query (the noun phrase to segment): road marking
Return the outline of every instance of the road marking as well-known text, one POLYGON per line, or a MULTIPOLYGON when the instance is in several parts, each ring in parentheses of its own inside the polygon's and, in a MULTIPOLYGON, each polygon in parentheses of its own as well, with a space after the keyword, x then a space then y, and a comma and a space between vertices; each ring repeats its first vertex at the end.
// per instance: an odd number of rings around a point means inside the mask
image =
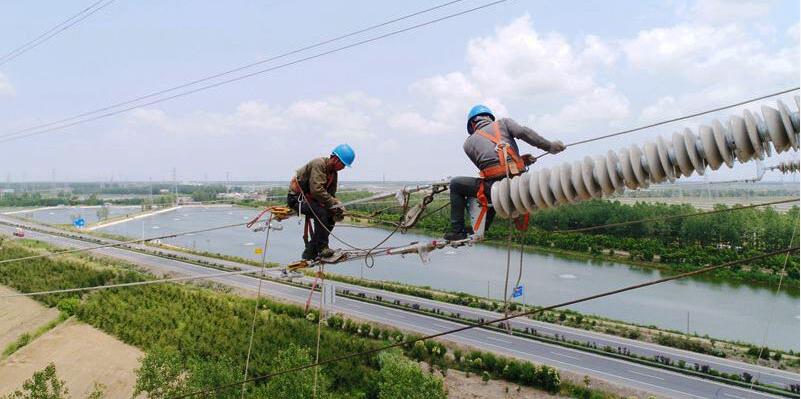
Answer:
POLYGON ((449 329, 453 327, 451 326, 446 326, 439 324, 435 323, 431 323, 433 326, 444 329, 449 329))
POLYGON ((396 317, 402 319, 406 319, 407 317, 401 314, 397 313, 385 312, 385 314, 392 317, 396 317))
POLYGON ((745 399, 744 397, 740 396, 734 395, 727 393, 724 392, 723 395, 726 396, 739 399, 745 399))
POLYGON ((659 377, 643 373, 631 370, 626 370, 631 373, 636 374, 643 376, 660 380, 664 380, 664 378, 659 377))
POLYGON ((555 355, 567 358, 576 360, 580 360, 580 358, 572 356, 559 353, 551 351, 550 353, 554 355, 555 355))
POLYGON ((508 344, 512 344, 513 343, 507 340, 502 339, 493 337, 487 337, 487 339, 489 339, 501 342, 508 344))

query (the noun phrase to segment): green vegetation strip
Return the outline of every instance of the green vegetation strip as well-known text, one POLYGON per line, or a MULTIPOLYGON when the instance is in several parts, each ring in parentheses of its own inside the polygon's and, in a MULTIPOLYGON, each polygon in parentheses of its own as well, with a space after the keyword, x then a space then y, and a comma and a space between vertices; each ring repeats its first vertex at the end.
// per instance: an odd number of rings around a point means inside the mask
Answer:
POLYGON ((4 358, 9 356, 47 332, 51 330, 69 318, 68 314, 62 312, 54 319, 36 329, 33 333, 24 333, 14 341, 8 344, 3 350, 2 355, 4 358))
MULTIPOLYGON (((179 393, 197 387, 225 383, 241 377, 239 365, 243 363, 245 344, 255 301, 199 287, 183 285, 159 285, 109 291, 99 291, 84 295, 78 293, 37 297, 48 305, 57 304, 66 311, 74 312, 79 319, 147 351, 146 361, 140 371, 137 387, 150 394, 170 388, 172 379, 161 380, 148 373, 148 364, 161 371, 173 366, 197 385, 180 388, 179 393)), ((461 356, 444 356, 450 351, 440 344, 428 341, 403 346, 404 353, 416 360, 425 361, 443 369, 452 368, 486 371, 490 376, 554 392, 564 391, 575 397, 615 398, 614 395, 561 383, 555 369, 498 357, 478 351, 468 356, 469 363, 461 356), (475 359, 488 359, 494 369, 475 359)), ((287 368, 278 361, 293 344, 304 349, 313 347, 316 339, 317 312, 306 314, 301 307, 262 299, 258 302, 259 316, 257 321, 252 373, 260 374, 287 368)), ((70 256, 20 262, 20 266, 0 268, 1 282, 24 292, 34 289, 50 289, 71 285, 126 280, 148 279, 153 277, 123 268, 113 268, 102 259, 90 260, 70 256), (62 273, 66 278, 53 280, 62 273)), ((414 338, 395 329, 385 329, 369 324, 333 317, 326 322, 321 341, 321 358, 330 358, 380 347, 388 342, 401 342, 414 338)), ((382 390, 378 355, 374 355, 320 368, 331 397, 374 397, 382 390)), ((18 241, 4 244, 0 252, 1 259, 52 249, 36 243, 18 241)), ((248 397, 268 397, 269 383, 260 383, 248 387, 248 397)), ((239 389, 221 394, 217 397, 238 397, 239 389)), ((296 364, 306 364, 309 359, 301 358, 296 364)))

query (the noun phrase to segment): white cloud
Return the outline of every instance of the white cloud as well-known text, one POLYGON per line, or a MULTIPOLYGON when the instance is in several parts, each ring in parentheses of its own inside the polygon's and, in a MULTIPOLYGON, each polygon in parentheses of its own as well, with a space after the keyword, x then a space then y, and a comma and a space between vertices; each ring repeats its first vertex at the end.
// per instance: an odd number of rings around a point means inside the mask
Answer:
POLYGON ((525 15, 498 29, 493 36, 473 39, 469 42, 467 50, 467 59, 470 66, 470 77, 487 95, 502 98, 529 98, 533 96, 545 97, 556 93, 579 92, 591 89, 594 85, 591 75, 582 62, 582 59, 563 36, 554 32, 541 36, 533 28, 529 16, 525 15))
MULTIPOLYGON (((575 101, 563 107, 554 115, 546 114, 534 121, 533 125, 543 132, 578 132, 584 129, 613 126, 616 122, 627 118, 630 112, 628 99, 617 91, 613 85, 603 87, 597 87, 587 93, 582 95, 575 101)), ((598 131, 586 132, 598 134, 598 131)))
POLYGON ((801 40, 801 34, 799 26, 800 23, 797 22, 797 23, 791 26, 786 30, 786 34, 789 39, 797 45, 801 40))
POLYGON ((725 24, 737 21, 744 21, 762 18, 769 13, 774 1, 770 0, 705 0, 699 1, 690 7, 687 19, 697 22, 716 24, 725 24))
POLYGON ((212 136, 265 133, 286 135, 290 134, 296 138, 301 134, 324 134, 329 137, 340 139, 364 139, 374 137, 371 128, 375 116, 381 114, 382 101, 358 92, 354 92, 339 96, 334 96, 318 100, 307 100, 297 101, 285 106, 276 106, 253 100, 240 103, 232 113, 219 113, 199 111, 190 114, 173 116, 156 109, 139 109, 132 112, 128 120, 135 126, 140 125, 157 128, 163 132, 180 135, 208 135, 212 136))
POLYGON ((5 75, 0 71, 0 96, 13 96, 16 92, 14 87, 5 75))
POLYGON ((617 59, 618 52, 616 48, 608 43, 604 42, 601 38, 595 35, 589 35, 584 38, 584 48, 580 56, 581 63, 586 66, 594 65, 607 66, 612 66, 617 59))
MULTIPOLYGON (((483 103, 489 106, 499 118, 510 115, 506 103, 514 103, 517 107, 540 115, 553 126, 558 124, 555 118, 569 116, 572 126, 580 126, 589 121, 598 121, 628 113, 628 101, 610 85, 600 86, 595 80, 598 69, 613 66, 617 60, 618 49, 595 35, 585 35, 577 46, 572 45, 563 35, 553 32, 540 35, 533 27, 530 17, 525 15, 495 30, 493 35, 471 39, 466 48, 467 67, 465 71, 455 71, 422 79, 410 85, 410 91, 429 112, 411 109, 390 119, 390 127, 399 130, 432 133, 450 133, 463 130, 467 109, 475 103, 483 103), (581 112, 586 107, 598 108, 599 112, 581 112), (598 98, 598 103, 588 104, 590 98, 598 98), (577 102, 565 104, 565 99, 577 102)), ((511 115, 519 119, 535 120, 534 115, 511 115)))
MULTIPOLYGON (((793 85, 799 80, 799 47, 797 39, 778 48, 762 41, 757 37, 758 33, 743 26, 732 24, 723 26, 680 24, 674 26, 640 31, 635 38, 621 42, 623 51, 630 66, 636 70, 672 83, 675 87, 674 92, 670 93, 644 108, 640 116, 640 121, 652 121, 658 118, 672 117, 685 112, 692 112, 793 85)), ((798 25, 788 28, 786 33, 791 36, 798 25)))

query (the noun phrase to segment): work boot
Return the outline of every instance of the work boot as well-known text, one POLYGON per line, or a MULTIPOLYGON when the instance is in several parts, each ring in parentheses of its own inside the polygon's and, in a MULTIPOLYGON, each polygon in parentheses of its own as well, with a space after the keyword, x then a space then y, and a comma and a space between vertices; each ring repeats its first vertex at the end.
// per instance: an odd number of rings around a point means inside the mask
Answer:
POLYGON ((326 245, 320 249, 319 256, 321 258, 327 258, 333 256, 335 252, 326 245))
POLYGON ((455 241, 465 239, 467 238, 467 234, 463 231, 459 231, 461 232, 450 232, 446 234, 445 233, 444 240, 451 241, 455 241))
POLYGON ((317 254, 314 246, 310 244, 307 244, 302 254, 302 259, 305 260, 313 260, 315 259, 317 254))

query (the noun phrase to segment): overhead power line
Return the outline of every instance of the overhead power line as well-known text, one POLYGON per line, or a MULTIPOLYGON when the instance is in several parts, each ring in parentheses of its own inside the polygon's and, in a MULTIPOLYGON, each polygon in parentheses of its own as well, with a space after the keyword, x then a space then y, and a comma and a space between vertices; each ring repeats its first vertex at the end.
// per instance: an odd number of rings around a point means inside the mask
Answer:
POLYGON ((179 399, 208 394, 226 389, 240 386, 244 383, 253 382, 329 364, 353 358, 365 356, 398 347, 414 344, 415 342, 428 340, 476 328, 503 322, 517 318, 536 314, 551 310, 642 288, 709 272, 720 269, 747 263, 785 253, 798 251, 800 247, 796 246, 764 253, 756 256, 740 260, 732 261, 717 265, 705 267, 697 270, 659 279, 649 281, 568 301, 507 316, 461 327, 367 350, 348 354, 333 358, 287 369, 272 373, 253 377, 227 384, 212 387, 176 396, 172 399, 179 399))
POLYGON ((99 0, 76 14, 49 29, 35 38, 14 49, 0 58, 0 66, 4 65, 28 51, 33 49, 80 22, 114 2, 116 0, 99 0))
POLYGON ((376 24, 354 31, 318 42, 286 52, 231 69, 194 80, 178 85, 120 102, 111 105, 74 115, 69 117, 33 126, 10 133, 8 136, 14 135, 47 127, 59 124, 127 105, 178 90, 221 77, 245 70, 253 67, 284 58, 296 54, 364 33, 389 25, 460 2, 465 0, 453 0, 380 23, 376 24))
MULTIPOLYGON (((565 144, 566 148, 596 141, 608 138, 624 135, 663 125, 704 115, 740 106, 761 100, 799 90, 800 87, 795 87, 763 95, 727 105, 720 106, 715 108, 657 122, 629 129, 578 141, 565 144)), ((546 152, 534 158, 539 159, 551 153, 546 152)))
POLYGON ((154 100, 135 105, 131 104, 194 85, 237 72, 307 50, 375 29, 456 3, 458 1, 453 1, 413 13, 382 23, 330 39, 276 56, 217 74, 143 96, 60 120, 38 125, 0 136, 0 142, 5 142, 42 134, 105 118, 136 109, 156 104, 239 81, 248 78, 284 68, 394 36, 487 8, 510 0, 497 0, 492 2, 430 20, 329 50, 301 58, 271 67, 259 70, 154 100), (115 111, 110 110, 127 105, 131 105, 115 111), (80 119, 86 116, 89 118, 80 119), (74 121, 69 123, 60 123, 74 121))

